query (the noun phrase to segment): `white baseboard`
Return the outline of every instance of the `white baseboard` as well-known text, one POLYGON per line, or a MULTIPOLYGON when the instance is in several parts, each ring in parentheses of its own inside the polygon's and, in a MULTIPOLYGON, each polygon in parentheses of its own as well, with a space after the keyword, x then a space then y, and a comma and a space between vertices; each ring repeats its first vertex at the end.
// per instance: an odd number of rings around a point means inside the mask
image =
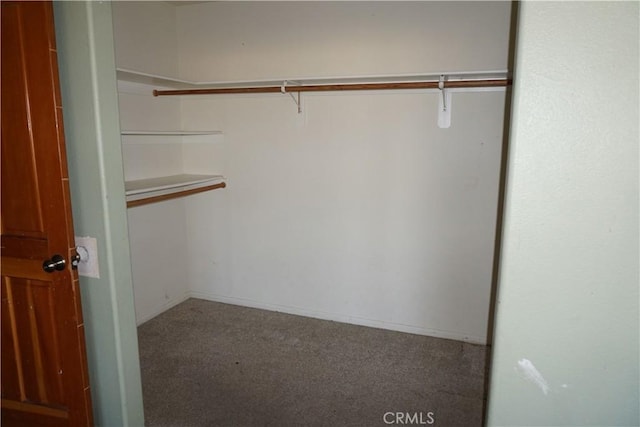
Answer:
POLYGON ((455 332, 402 324, 358 317, 318 311, 297 307, 293 307, 281 305, 264 303, 248 299, 217 295, 212 293, 194 292, 189 292, 189 297, 246 307, 261 309, 319 319, 389 330, 466 342, 483 345, 487 344, 485 337, 470 336, 455 332))
POLYGON ((190 293, 186 293, 182 295, 183 296, 168 301, 163 304, 156 307, 151 311, 140 317, 139 318, 136 312, 136 319, 137 327, 149 320, 177 305, 185 301, 191 297, 190 293))

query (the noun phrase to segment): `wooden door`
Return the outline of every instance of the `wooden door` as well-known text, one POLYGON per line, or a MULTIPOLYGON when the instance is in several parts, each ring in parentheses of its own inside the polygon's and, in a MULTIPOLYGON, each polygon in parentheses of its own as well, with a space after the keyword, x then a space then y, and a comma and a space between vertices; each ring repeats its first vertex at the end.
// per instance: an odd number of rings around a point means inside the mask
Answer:
POLYGON ((81 426, 93 424, 84 341, 84 333, 77 273, 71 267, 71 257, 75 254, 57 63, 52 4, 48 2, 1 2, 1 212, 0 216, 1 244, 1 400, 2 426, 81 426), (48 260, 48 264, 46 273, 43 263, 48 260))

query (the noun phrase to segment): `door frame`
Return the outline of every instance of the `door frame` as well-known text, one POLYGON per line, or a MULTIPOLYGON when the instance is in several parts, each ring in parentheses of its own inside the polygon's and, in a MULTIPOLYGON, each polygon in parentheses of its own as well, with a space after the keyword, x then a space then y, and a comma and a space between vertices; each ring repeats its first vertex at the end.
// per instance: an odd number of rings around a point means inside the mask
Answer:
POLYGON ((99 278, 81 277, 80 282, 83 299, 83 309, 90 380, 93 394, 94 420, 97 425, 139 426, 144 424, 136 323, 135 318, 121 148, 111 7, 110 2, 56 2, 54 8, 60 81, 64 111, 64 124, 66 137, 72 206, 76 236, 95 236, 98 244, 99 278))

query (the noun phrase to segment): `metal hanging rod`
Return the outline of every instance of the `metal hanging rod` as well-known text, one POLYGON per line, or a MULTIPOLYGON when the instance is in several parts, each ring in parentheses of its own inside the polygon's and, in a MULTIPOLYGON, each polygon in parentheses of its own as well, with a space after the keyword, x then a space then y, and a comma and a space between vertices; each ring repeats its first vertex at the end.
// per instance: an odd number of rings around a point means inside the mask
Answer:
MULTIPOLYGON (((268 86, 246 87, 218 88, 187 89, 169 90, 153 90, 153 96, 191 95, 234 94, 276 93, 291 92, 317 92, 340 91, 385 90, 418 89, 442 89, 440 81, 407 82, 363 83, 333 84, 325 84, 286 86, 268 86)), ((474 88, 503 87, 510 86, 512 82, 511 79, 485 79, 483 80, 460 80, 444 81, 444 88, 474 88)))

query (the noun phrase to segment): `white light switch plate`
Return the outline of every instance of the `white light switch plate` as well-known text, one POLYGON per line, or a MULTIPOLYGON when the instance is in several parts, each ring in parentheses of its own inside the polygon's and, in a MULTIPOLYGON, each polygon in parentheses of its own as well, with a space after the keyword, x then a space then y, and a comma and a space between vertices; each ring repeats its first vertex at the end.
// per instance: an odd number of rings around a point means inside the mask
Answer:
POLYGON ((97 248, 97 242, 96 238, 90 237, 83 237, 75 236, 76 251, 80 256, 80 260, 78 264, 78 275, 88 277, 99 278, 99 268, 97 248))

